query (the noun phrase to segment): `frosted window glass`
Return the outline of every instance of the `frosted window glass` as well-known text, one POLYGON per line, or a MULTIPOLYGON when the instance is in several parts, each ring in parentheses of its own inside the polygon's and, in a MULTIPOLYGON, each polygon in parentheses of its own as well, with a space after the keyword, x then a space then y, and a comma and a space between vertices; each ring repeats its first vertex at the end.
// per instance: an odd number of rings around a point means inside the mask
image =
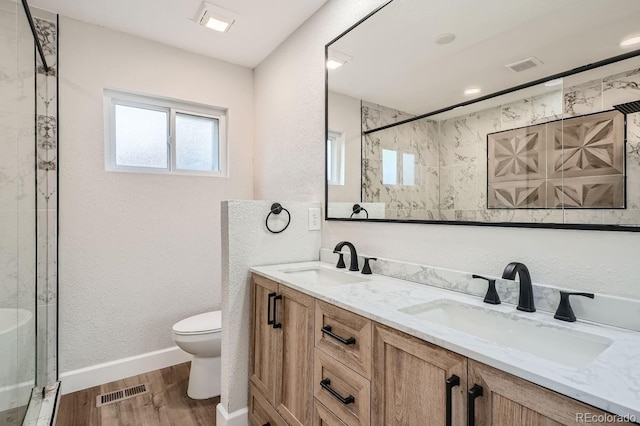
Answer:
POLYGON ((168 135, 168 115, 166 111, 161 111, 121 105, 115 105, 115 135, 116 139, 115 156, 116 166, 126 166, 156 168, 168 168, 168 151, 167 147, 168 135))
POLYGON ((218 126, 218 119, 178 113, 176 115, 176 168, 184 170, 209 171, 219 171, 218 126))
POLYGON ((403 153, 403 185, 411 186, 415 185, 415 158, 414 154, 403 153))
POLYGON ((383 181, 383 184, 388 185, 397 185, 397 152, 393 150, 382 149, 382 154, 383 181))

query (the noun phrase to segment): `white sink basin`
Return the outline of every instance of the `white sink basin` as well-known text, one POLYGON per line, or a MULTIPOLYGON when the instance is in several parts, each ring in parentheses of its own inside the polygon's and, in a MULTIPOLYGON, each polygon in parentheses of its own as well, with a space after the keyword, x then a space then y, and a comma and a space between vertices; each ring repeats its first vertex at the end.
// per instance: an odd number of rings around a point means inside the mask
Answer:
POLYGON ((334 271, 316 267, 310 267, 308 268, 297 268, 280 270, 283 272, 294 276, 298 279, 306 283, 328 286, 334 286, 371 281, 367 278, 356 275, 350 275, 343 272, 334 271))
POLYGON ((507 347, 525 352, 568 366, 578 368, 587 366, 612 343, 611 339, 579 331, 572 330, 507 313, 500 312, 446 299, 406 307, 399 310, 404 313, 442 325, 507 347))

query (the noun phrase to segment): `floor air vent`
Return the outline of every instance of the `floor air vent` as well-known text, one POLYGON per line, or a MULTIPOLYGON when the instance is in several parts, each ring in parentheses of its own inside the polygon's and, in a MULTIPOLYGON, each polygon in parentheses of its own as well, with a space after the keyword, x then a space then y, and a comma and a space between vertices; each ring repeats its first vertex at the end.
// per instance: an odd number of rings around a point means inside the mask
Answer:
POLYGON ((96 407, 100 407, 106 405, 118 402, 140 395, 144 394, 149 392, 148 387, 149 389, 148 383, 141 384, 131 387, 124 389, 117 390, 109 393, 98 395, 96 401, 96 407))

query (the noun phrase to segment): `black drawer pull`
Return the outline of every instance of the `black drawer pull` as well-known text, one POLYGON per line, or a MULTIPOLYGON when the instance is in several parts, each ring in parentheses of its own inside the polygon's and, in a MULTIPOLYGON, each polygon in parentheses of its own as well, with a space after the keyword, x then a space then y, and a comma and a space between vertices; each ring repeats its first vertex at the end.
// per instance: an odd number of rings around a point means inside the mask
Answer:
POLYGON ((272 325, 274 323, 274 319, 272 319, 271 315, 271 299, 276 296, 276 293, 274 292, 268 294, 268 308, 267 323, 268 325, 272 325))
POLYGON ((354 396, 350 395, 346 397, 346 398, 342 396, 336 391, 329 386, 331 382, 329 378, 326 378, 320 382, 321 387, 323 388, 333 395, 336 399, 340 400, 343 404, 347 405, 355 402, 354 396))
POLYGON ((472 388, 468 390, 468 410, 467 408, 468 417, 467 422, 468 426, 475 426, 475 399, 483 395, 483 387, 479 385, 475 384, 472 388))
POLYGON ((356 343, 356 339, 354 337, 350 337, 346 339, 333 333, 331 324, 326 326, 321 328, 321 331, 326 334, 327 334, 337 340, 346 345, 351 345, 356 343))
POLYGON ((279 300, 282 300, 282 295, 278 295, 274 297, 273 302, 273 327, 274 329, 281 328, 282 324, 281 323, 277 323, 275 322, 277 317, 277 312, 276 307, 277 309, 277 303, 275 303, 279 300))
POLYGON ((263 425, 261 426, 271 426, 270 422, 268 422, 263 425))
POLYGON ((446 426, 452 426, 452 388, 460 385, 460 379, 457 375, 453 375, 448 379, 446 381, 446 426))

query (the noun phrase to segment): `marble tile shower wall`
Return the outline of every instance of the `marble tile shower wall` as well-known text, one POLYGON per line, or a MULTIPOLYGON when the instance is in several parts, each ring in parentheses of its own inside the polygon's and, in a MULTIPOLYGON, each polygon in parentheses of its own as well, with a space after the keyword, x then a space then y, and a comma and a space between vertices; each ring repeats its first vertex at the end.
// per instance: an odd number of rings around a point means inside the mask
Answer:
MULTIPOLYGON (((633 225, 640 224, 640 113, 627 115, 627 210, 591 209, 519 209, 509 210, 487 209, 487 169, 486 134, 495 132, 608 110, 614 105, 640 99, 640 68, 576 86, 555 91, 462 116, 439 121, 424 119, 365 135, 363 139, 363 201, 387 203, 387 219, 424 219, 496 222, 508 221, 522 222, 620 224, 633 225), (416 187, 382 184, 381 152, 384 148, 413 153, 416 157, 416 187)), ((398 121, 393 118, 399 115, 409 118, 409 114, 362 102, 363 130, 369 130, 398 121)), ((398 174, 402 173, 400 163, 398 174)))
POLYGON ((56 17, 40 12, 34 19, 37 34, 41 43, 49 69, 47 73, 38 57, 36 61, 36 156, 37 216, 36 220, 37 236, 37 301, 38 317, 37 358, 38 372, 37 383, 41 385, 57 381, 57 213, 58 133, 57 122, 57 30, 56 17))
MULTIPOLYGON (((365 135, 363 143, 363 201, 386 203, 385 218, 390 219, 440 219, 437 215, 439 206, 438 191, 439 172, 438 165, 437 122, 424 119, 397 126, 381 131, 365 135), (415 159, 415 185, 383 185, 382 180, 382 149, 405 153, 413 154, 415 159)), ((363 131, 377 128, 413 117, 413 115, 379 105, 363 102, 362 107, 362 117, 363 131)), ((400 182, 403 174, 403 162, 399 161, 397 167, 397 174, 400 182)))

